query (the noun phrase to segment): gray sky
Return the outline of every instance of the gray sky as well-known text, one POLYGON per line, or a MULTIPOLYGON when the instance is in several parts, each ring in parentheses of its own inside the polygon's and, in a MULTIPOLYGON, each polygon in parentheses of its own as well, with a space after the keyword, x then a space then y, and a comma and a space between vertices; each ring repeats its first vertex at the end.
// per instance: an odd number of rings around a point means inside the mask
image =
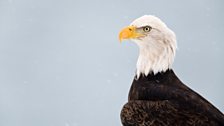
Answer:
POLYGON ((156 15, 160 18, 176 33, 178 45, 178 49, 173 68, 180 79, 187 85, 199 93, 211 102, 224 113, 223 75, 224 65, 223 53, 224 55, 224 19, 223 14, 224 8, 222 0, 191 0, 185 1, 175 0, 165 1, 159 0, 155 1, 147 0, 116 0, 110 1, 100 0, 96 1, 72 0, 0 0, 0 125, 3 126, 106 126, 114 126, 121 125, 119 116, 121 108, 127 101, 127 97, 130 86, 134 76, 135 69, 138 53, 138 48, 134 43, 130 42, 119 43, 118 38, 118 33, 122 27, 129 25, 135 19, 143 15, 148 14, 156 15))

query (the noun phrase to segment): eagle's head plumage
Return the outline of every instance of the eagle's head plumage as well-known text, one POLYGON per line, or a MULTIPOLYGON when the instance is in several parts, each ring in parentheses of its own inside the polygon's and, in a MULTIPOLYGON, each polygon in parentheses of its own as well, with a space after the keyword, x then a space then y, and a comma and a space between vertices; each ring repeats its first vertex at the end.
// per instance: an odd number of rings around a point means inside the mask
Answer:
POLYGON ((125 39, 129 39, 136 43, 139 47, 140 51, 139 52, 139 57, 137 63, 137 68, 136 75, 137 73, 137 78, 142 74, 146 76, 150 73, 156 74, 159 72, 164 72, 169 69, 171 68, 174 59, 177 46, 176 41, 175 33, 170 29, 158 18, 154 16, 150 15, 145 15, 135 20, 128 26, 121 30, 120 34, 119 35, 119 40, 121 41, 125 39))

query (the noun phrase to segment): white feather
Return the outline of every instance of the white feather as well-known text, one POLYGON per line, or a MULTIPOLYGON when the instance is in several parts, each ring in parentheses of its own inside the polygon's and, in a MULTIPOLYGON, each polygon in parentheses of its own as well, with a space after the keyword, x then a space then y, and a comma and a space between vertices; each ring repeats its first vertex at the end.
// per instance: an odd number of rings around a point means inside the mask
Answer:
POLYGON ((150 15, 146 15, 137 19, 130 24, 137 27, 140 27, 148 25, 152 27, 152 29, 148 34, 148 35, 143 38, 139 39, 132 39, 139 47, 139 55, 137 63, 137 69, 136 73, 137 75, 137 79, 143 73, 146 77, 149 73, 153 72, 155 74, 159 72, 164 72, 172 67, 172 65, 175 55, 176 47, 177 49, 176 38, 174 32, 167 27, 160 19, 154 16, 150 15))

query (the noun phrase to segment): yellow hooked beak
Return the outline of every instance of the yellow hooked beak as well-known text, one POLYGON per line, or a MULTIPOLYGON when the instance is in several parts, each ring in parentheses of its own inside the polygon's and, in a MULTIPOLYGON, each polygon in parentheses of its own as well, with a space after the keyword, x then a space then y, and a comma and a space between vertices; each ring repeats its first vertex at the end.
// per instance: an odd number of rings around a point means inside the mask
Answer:
POLYGON ((122 40, 127 39, 132 39, 137 38, 142 36, 142 34, 136 32, 136 27, 134 26, 127 26, 129 27, 125 27, 124 30, 123 28, 119 34, 119 41, 122 42, 122 40))

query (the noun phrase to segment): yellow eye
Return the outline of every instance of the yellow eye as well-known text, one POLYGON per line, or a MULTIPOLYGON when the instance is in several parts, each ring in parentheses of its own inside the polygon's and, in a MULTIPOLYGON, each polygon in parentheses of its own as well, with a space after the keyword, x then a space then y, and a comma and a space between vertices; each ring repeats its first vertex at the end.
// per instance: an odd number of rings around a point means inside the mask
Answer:
POLYGON ((153 28, 149 26, 145 26, 144 28, 143 26, 143 30, 144 32, 148 32, 153 28))

